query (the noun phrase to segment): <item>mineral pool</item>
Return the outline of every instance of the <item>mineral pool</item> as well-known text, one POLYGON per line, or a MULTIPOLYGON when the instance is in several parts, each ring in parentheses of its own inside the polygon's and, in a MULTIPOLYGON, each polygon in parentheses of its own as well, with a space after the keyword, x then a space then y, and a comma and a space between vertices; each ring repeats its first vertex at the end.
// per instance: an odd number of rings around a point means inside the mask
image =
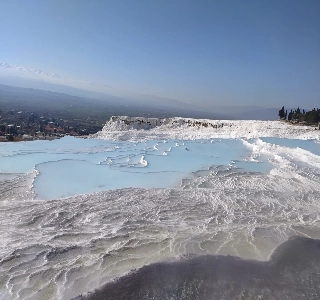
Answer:
POLYGON ((260 297, 283 299, 319 299, 319 287, 320 255, 318 241, 320 237, 320 155, 319 133, 310 130, 290 127, 274 122, 229 121, 211 128, 190 128, 180 124, 155 126, 148 130, 109 121, 101 132, 89 139, 66 137, 51 141, 36 141, 0 144, 0 299, 102 299, 182 299, 226 299, 242 295, 248 299, 260 297), (284 289, 274 289, 279 283, 284 289))

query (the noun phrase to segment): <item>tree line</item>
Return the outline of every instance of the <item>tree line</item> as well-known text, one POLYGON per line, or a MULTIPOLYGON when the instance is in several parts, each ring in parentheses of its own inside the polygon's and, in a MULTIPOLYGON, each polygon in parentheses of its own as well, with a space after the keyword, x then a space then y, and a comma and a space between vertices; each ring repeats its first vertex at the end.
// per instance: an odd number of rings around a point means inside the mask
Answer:
POLYGON ((279 110, 279 114, 280 119, 285 120, 291 121, 292 122, 296 121, 297 122, 305 122, 309 124, 313 124, 318 123, 320 122, 320 109, 318 108, 314 108, 310 111, 306 112, 303 108, 302 111, 299 107, 295 110, 292 110, 288 113, 284 106, 279 110))

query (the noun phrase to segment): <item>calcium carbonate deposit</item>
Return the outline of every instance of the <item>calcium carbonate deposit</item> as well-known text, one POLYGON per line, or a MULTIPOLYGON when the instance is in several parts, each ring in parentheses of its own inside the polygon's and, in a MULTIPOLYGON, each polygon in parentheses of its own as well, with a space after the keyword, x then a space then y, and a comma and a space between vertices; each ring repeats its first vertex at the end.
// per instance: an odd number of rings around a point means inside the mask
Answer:
POLYGON ((250 299, 319 299, 319 271, 320 251, 316 239, 320 239, 320 131, 313 127, 289 125, 279 121, 226 121, 185 119, 181 118, 161 119, 123 117, 112 117, 101 131, 87 139, 68 137, 52 141, 36 141, 0 144, 0 260, 0 299, 102 299, 168 299, 229 299, 239 297, 250 299))

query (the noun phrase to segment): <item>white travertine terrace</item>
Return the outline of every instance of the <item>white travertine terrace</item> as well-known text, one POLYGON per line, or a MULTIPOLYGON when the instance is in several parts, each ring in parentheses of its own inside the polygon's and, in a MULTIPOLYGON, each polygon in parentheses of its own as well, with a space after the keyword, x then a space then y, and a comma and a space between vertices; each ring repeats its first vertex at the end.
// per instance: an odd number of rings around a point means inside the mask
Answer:
POLYGON ((320 131, 315 127, 294 125, 279 121, 240 120, 213 120, 203 119, 181 118, 177 117, 173 118, 166 118, 162 119, 156 118, 117 116, 112 116, 101 131, 91 136, 93 138, 117 140, 135 140, 158 139, 183 139, 188 140, 204 138, 206 139, 213 138, 245 138, 268 137, 274 137, 296 139, 320 139, 320 131))

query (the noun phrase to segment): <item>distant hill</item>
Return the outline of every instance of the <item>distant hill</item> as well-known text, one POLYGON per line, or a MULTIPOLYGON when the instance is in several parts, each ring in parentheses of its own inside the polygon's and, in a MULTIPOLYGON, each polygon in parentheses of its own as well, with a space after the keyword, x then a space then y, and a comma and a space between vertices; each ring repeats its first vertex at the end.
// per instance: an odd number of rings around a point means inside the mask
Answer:
MULTIPOLYGON (((261 120, 277 120, 279 108, 267 108, 256 106, 228 106, 214 105, 206 107, 185 103, 181 101, 152 95, 147 95, 139 94, 128 96, 118 96, 97 92, 85 90, 63 85, 51 83, 41 80, 29 79, 16 76, 7 76, 5 77, 0 75, 0 96, 9 93, 13 98, 27 96, 28 102, 23 104, 31 109, 40 104, 45 106, 42 108, 51 110, 55 108, 57 103, 69 105, 78 105, 80 110, 89 105, 99 115, 106 113, 106 116, 127 114, 133 116, 137 116, 146 115, 156 117, 171 117, 176 116, 198 118, 223 119, 231 119, 248 120, 252 119, 261 120), (49 102, 54 99, 53 103, 49 102)), ((4 101, 0 99, 0 104, 4 101)))
POLYGON ((279 108, 268 108, 256 106, 213 106, 210 108, 218 113, 225 113, 232 117, 233 119, 240 120, 278 120, 279 118, 278 114, 279 110, 279 108))
POLYGON ((143 116, 154 117, 174 117, 176 116, 183 117, 217 119, 224 119, 226 116, 213 113, 188 109, 181 107, 177 108, 164 105, 160 102, 155 104, 141 103, 130 100, 125 102, 120 98, 106 96, 104 100, 74 96, 66 94, 29 88, 22 88, 9 86, 0 84, 0 109, 4 109, 27 110, 31 112, 48 112, 57 115, 62 118, 67 117, 81 118, 89 116, 94 119, 105 122, 113 115, 143 116))
POLYGON ((106 93, 92 91, 59 84, 51 83, 43 80, 29 79, 17 76, 0 76, 0 84, 2 84, 14 87, 29 88, 66 94, 73 96, 98 100, 105 102, 121 105, 157 107, 167 107, 207 112, 206 108, 202 108, 197 105, 190 104, 174 99, 165 98, 152 95, 133 93, 126 93, 129 95, 121 96, 112 94, 112 88, 110 88, 110 94, 106 93))
POLYGON ((236 114, 233 115, 235 119, 242 120, 252 120, 250 119, 259 120, 278 120, 279 118, 278 113, 279 109, 275 108, 260 108, 262 109, 253 110, 236 114))

